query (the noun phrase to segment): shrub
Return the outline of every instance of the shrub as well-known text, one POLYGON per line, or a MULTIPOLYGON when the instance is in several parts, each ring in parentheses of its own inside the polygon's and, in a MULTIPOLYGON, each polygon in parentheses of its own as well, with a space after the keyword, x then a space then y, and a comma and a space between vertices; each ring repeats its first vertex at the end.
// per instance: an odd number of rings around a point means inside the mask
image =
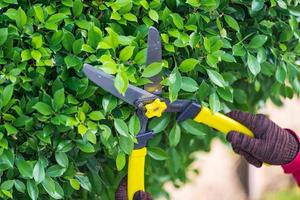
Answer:
MULTIPOLYGON (((120 91, 125 91, 129 82, 141 87, 148 82, 147 78, 141 76, 145 68, 145 58, 147 33, 149 26, 155 26, 161 33, 163 48, 165 96, 173 100, 177 98, 195 99, 209 106, 215 111, 227 111, 231 109, 238 109, 255 112, 269 97, 275 104, 280 105, 282 96, 290 98, 300 91, 298 67, 299 63, 298 58, 300 51, 298 22, 300 15, 298 1, 228 0, 168 0, 162 1, 132 0, 88 1, 74 0, 50 1, 0 0, 0 7, 0 160, 1 181, 0 190, 0 198, 27 199, 47 199, 51 197, 55 199, 113 199, 115 190, 120 180, 126 173, 126 159, 133 147, 136 130, 134 108, 110 95, 90 82, 81 71, 83 63, 89 63, 119 77, 116 85, 120 91)), ((209 151, 211 139, 216 136, 222 136, 204 126, 189 120, 179 124, 175 124, 175 116, 166 114, 161 118, 151 120, 149 127, 157 133, 149 145, 149 155, 146 166, 146 187, 154 196, 167 194, 163 189, 163 184, 171 180, 177 187, 187 181, 186 173, 189 165, 195 160, 190 154, 197 151, 209 151)))

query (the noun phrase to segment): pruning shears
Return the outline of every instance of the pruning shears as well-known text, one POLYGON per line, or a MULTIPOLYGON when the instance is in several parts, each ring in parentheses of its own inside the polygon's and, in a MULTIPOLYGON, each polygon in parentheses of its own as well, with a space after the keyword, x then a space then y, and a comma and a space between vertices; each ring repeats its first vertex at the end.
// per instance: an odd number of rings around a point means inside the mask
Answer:
MULTIPOLYGON (((181 122, 187 119, 192 119, 197 122, 205 124, 225 134, 231 131, 238 131, 250 137, 254 137, 254 135, 248 128, 236 121, 220 113, 213 113, 208 107, 202 106, 195 101, 191 100, 179 99, 173 102, 159 96, 162 90, 160 83, 161 79, 161 74, 157 75, 151 78, 152 83, 145 85, 144 89, 129 84, 128 88, 124 95, 118 92, 114 85, 115 77, 95 68, 88 64, 85 64, 83 70, 86 76, 93 82, 109 93, 122 100, 132 105, 136 108, 136 113, 140 121, 141 127, 139 132, 136 137, 138 142, 134 147, 134 149, 129 157, 128 166, 128 199, 132 200, 135 193, 140 190, 144 191, 144 175, 145 157, 147 153, 147 141, 153 137, 153 131, 147 129, 148 119, 155 117, 161 117, 164 112, 177 113, 177 121, 181 122)), ((147 64, 148 65, 154 62, 161 62, 162 60, 160 34, 154 27, 150 27, 148 35, 147 64)))

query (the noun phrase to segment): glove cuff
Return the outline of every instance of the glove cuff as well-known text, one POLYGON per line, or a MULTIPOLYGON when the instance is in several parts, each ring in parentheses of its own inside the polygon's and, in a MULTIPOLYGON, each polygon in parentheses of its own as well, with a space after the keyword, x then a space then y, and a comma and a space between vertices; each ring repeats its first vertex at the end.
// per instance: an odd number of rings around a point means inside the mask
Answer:
POLYGON ((300 151, 299 153, 300 142, 299 138, 295 132, 289 129, 285 129, 286 131, 290 133, 290 135, 294 137, 298 142, 298 144, 296 148, 293 149, 296 149, 291 151, 291 152, 293 151, 295 155, 291 160, 289 163, 282 165, 283 169, 285 173, 294 173, 298 171, 300 171, 300 151))

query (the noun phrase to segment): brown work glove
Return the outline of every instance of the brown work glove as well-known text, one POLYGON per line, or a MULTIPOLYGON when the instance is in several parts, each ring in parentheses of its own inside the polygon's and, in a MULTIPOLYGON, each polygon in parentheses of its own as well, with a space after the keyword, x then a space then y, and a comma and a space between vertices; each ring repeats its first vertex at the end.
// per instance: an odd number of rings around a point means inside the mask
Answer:
MULTIPOLYGON (((118 200, 128 200, 127 189, 127 177, 124 177, 120 183, 116 193, 115 195, 115 199, 118 200)), ((142 191, 139 191, 134 194, 133 200, 152 200, 152 198, 150 194, 146 192, 142 191)))
POLYGON ((257 167, 261 167, 262 163, 266 163, 274 165, 281 165, 289 163, 293 161, 299 151, 299 142, 298 138, 286 130, 281 128, 272 121, 268 119, 265 115, 260 114, 256 115, 246 113, 239 111, 234 111, 227 114, 230 117, 241 123, 249 128, 254 134, 256 138, 251 138, 240 133, 235 131, 229 132, 226 138, 231 144, 235 152, 241 155, 251 164, 257 167))

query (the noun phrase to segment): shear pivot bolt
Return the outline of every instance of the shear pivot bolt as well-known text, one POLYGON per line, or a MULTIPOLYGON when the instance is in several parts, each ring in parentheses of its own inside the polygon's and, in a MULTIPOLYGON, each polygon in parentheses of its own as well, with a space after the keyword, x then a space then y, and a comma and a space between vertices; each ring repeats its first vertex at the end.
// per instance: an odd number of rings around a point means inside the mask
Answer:
POLYGON ((156 99, 152 102, 146 105, 145 106, 146 112, 145 114, 147 118, 157 117, 161 117, 162 113, 167 109, 167 107, 166 103, 161 101, 161 100, 157 98, 158 99, 156 99))

